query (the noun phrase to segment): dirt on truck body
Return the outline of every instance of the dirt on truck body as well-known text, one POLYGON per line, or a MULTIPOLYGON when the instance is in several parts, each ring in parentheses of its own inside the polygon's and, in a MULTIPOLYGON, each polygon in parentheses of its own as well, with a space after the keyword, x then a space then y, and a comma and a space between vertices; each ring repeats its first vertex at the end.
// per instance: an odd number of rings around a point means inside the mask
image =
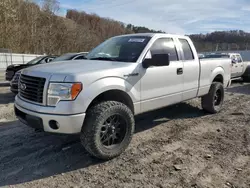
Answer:
POLYGON ((0 88, 0 186, 27 187, 172 187, 205 187, 228 188, 232 187, 243 188, 250 187, 250 84, 235 83, 227 89, 223 109, 220 113, 212 115, 207 114, 201 110, 199 98, 194 100, 165 108, 136 117, 136 131, 130 146, 121 156, 107 162, 103 162, 90 156, 81 145, 78 136, 52 135, 48 133, 38 132, 18 122, 14 115, 13 109, 14 95, 9 92, 9 88, 0 88))

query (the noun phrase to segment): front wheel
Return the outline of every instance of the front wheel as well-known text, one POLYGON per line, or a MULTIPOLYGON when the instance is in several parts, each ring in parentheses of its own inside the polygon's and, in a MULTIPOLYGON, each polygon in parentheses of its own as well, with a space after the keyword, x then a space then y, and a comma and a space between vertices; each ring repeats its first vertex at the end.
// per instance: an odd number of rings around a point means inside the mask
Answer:
POLYGON ((81 135, 81 143, 85 148, 91 155, 100 159, 108 160, 118 156, 126 149, 131 141, 134 130, 135 123, 133 114, 131 110, 127 106, 122 103, 114 101, 106 101, 98 104, 92 107, 87 113, 86 122, 84 123, 81 135))
POLYGON ((220 112, 221 109, 224 101, 224 88, 222 84, 222 83, 217 82, 213 82, 211 86, 208 94, 202 97, 202 108, 206 111, 213 114, 216 113, 220 112))

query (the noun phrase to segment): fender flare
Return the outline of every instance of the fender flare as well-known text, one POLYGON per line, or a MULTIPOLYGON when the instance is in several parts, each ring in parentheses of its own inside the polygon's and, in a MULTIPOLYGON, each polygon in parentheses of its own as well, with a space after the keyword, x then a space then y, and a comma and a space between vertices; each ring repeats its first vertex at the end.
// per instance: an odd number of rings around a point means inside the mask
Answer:
POLYGON ((224 84, 225 79, 224 76, 225 72, 223 68, 224 67, 218 67, 214 69, 211 75, 210 83, 212 84, 212 83, 217 76, 221 75, 222 77, 222 83, 224 84))

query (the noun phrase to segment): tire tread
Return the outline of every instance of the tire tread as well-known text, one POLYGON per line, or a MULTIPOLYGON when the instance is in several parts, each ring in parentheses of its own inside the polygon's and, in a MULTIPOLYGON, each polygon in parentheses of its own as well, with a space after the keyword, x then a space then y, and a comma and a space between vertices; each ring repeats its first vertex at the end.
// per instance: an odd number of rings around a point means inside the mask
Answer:
POLYGON ((213 82, 211 86, 208 94, 202 97, 201 101, 202 107, 204 110, 208 112, 213 114, 218 113, 221 109, 221 108, 218 110, 215 109, 213 103, 213 98, 215 91, 216 93, 217 88, 222 87, 223 89, 223 97, 222 102, 223 104, 224 96, 224 89, 222 83, 218 82, 213 82))
POLYGON ((103 117, 104 112, 114 107, 118 108, 128 114, 129 114, 130 119, 131 123, 131 134, 129 134, 128 142, 129 141, 130 142, 132 138, 134 131, 134 126, 135 122, 134 121, 134 117, 132 111, 124 104, 119 102, 113 101, 105 101, 99 103, 92 107, 91 107, 87 113, 86 119, 82 129, 82 133, 80 138, 82 144, 89 153, 93 156, 101 159, 108 160, 113 158, 119 155, 127 148, 127 144, 123 145, 123 146, 119 152, 114 152, 106 153, 104 154, 100 149, 95 139, 96 137, 98 127, 98 123, 103 117))

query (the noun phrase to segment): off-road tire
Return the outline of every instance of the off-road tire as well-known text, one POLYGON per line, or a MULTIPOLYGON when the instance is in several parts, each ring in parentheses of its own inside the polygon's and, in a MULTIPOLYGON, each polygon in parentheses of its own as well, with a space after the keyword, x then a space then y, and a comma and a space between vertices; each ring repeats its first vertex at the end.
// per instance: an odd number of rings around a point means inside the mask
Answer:
POLYGON ((204 110, 209 113, 214 114, 220 112, 221 109, 224 101, 224 88, 222 84, 223 83, 217 82, 213 82, 211 86, 208 94, 202 97, 201 102, 203 110, 204 110), (214 103, 216 94, 217 91, 221 93, 220 100, 219 104, 217 105, 214 103))
POLYGON ((88 110, 80 138, 82 144, 89 153, 93 156, 100 159, 105 160, 109 160, 118 156, 126 150, 131 141, 134 132, 135 126, 134 116, 131 110, 124 104, 119 102, 113 101, 105 101, 93 106, 88 110), (127 124, 126 131, 123 141, 114 148, 106 148, 101 142, 100 134, 101 128, 106 120, 114 114, 117 114, 123 117, 127 124))

